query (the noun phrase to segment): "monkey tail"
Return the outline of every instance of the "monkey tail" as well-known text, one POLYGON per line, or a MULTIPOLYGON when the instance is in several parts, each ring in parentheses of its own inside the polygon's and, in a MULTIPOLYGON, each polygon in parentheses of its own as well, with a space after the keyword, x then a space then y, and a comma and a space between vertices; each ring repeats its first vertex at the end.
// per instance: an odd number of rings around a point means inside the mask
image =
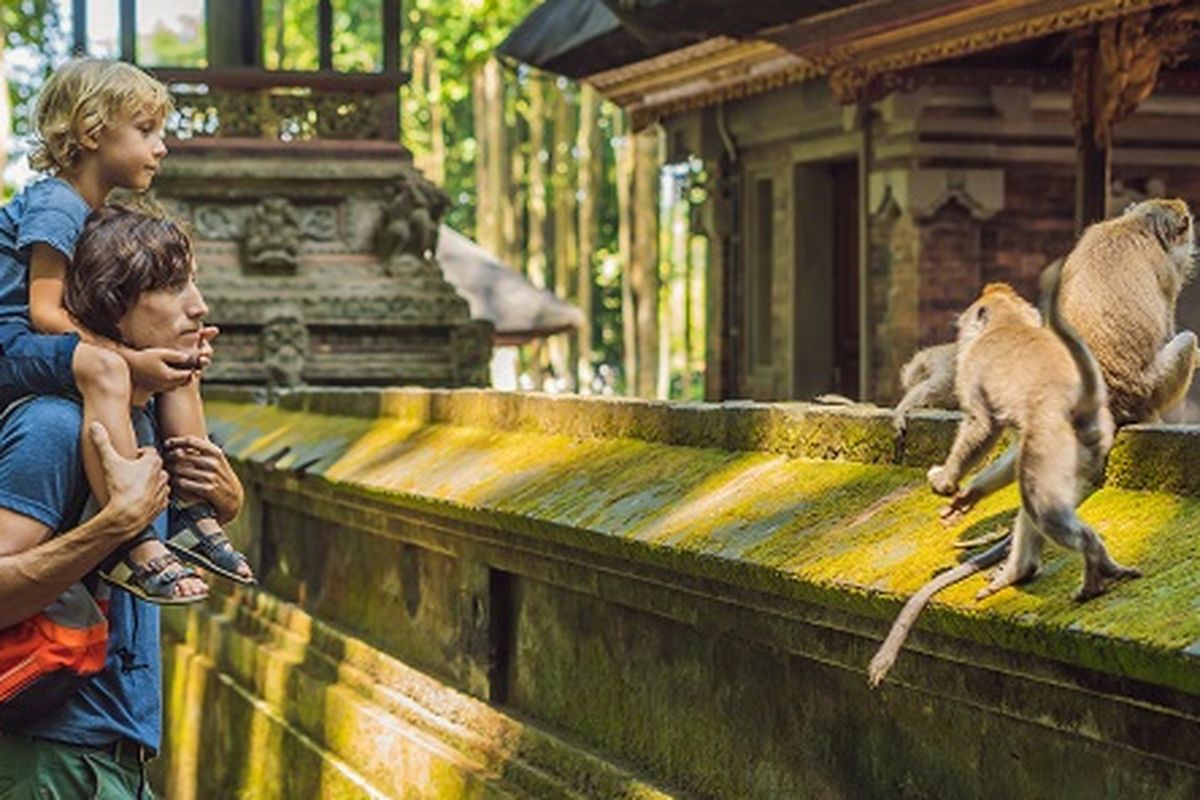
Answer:
POLYGON ((1071 325, 1060 316, 1059 300, 1062 268, 1065 260, 1061 258, 1051 263, 1043 272, 1041 278, 1041 313, 1048 327, 1057 335, 1067 348, 1075 362, 1081 376, 1082 392, 1073 412, 1076 428, 1090 427, 1106 398, 1104 381, 1098 364, 1089 349, 1071 325))
POLYGON ((893 665, 918 616, 931 599, 942 590, 1002 561, 1008 553, 1012 538, 1011 533, 989 549, 934 577, 918 590, 906 603, 897 617, 884 641, 870 662, 868 669, 868 682, 873 689, 882 682, 893 665))

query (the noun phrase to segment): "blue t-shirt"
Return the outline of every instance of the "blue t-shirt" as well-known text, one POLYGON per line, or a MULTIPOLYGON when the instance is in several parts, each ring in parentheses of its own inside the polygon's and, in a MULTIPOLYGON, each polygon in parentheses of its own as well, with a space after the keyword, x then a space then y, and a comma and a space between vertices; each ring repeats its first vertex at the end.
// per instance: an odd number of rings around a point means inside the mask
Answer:
MULTIPOLYGON (((158 751, 161 743, 162 687, 158 606, 138 600, 125 591, 113 589, 110 600, 108 653, 105 669, 85 684, 62 708, 22 730, 27 734, 63 742, 101 747, 123 737, 158 751)), ((55 530, 72 528, 76 520, 64 518, 67 509, 80 507, 79 501, 88 490, 80 455, 82 412, 77 402, 57 396, 40 396, 18 406, 0 424, 0 507, 36 520, 55 530)), ((139 443, 151 443, 156 439, 149 414, 135 408, 133 420, 139 443)), ((152 525, 161 539, 166 531, 166 513, 157 518, 152 525)))
POLYGON ((32 245, 43 242, 61 253, 69 260, 74 256, 75 244, 92 209, 66 180, 51 177, 31 184, 0 209, 0 346, 17 334, 30 329, 29 314, 29 268, 32 245))

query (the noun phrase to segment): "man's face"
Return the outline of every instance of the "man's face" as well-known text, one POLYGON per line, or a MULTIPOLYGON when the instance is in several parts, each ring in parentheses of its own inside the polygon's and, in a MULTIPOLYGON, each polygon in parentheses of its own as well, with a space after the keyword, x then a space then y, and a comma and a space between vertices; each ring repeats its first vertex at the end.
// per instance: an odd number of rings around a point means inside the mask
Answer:
POLYGON ((167 150, 163 142, 162 120, 147 111, 103 128, 98 138, 99 144, 97 151, 103 179, 112 186, 139 191, 148 189, 167 150))
POLYGON ((143 292, 135 304, 119 321, 117 327, 125 343, 137 349, 156 347, 177 349, 193 355, 198 352, 200 341, 199 333, 208 309, 193 277, 180 289, 166 289, 143 292))

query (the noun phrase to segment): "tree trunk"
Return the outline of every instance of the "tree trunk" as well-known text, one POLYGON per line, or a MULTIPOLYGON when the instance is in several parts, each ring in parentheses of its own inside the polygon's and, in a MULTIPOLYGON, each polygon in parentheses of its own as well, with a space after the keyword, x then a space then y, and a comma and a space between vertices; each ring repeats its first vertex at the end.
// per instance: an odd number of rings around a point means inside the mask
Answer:
POLYGON ((483 245, 489 233, 493 228, 494 209, 490 205, 492 198, 488 190, 488 165, 489 149, 486 145, 486 129, 487 103, 484 70, 479 69, 472 76, 473 89, 472 96, 473 118, 473 131, 476 139, 475 160, 475 227, 474 238, 483 245))
POLYGON ((585 84, 580 93, 580 121, 577 145, 578 157, 579 213, 578 217, 579 263, 577 302, 584 315, 584 320, 577 333, 577 381, 581 391, 587 391, 593 376, 591 344, 592 340, 594 265, 597 231, 597 194, 602 181, 601 138, 597 118, 600 103, 594 88, 585 84))
POLYGON ((511 209, 513 231, 508 250, 507 263, 515 269, 523 269, 527 255, 525 248, 526 244, 525 230, 528 211, 528 173, 527 128, 522 126, 513 107, 513 118, 509 124, 510 164, 509 180, 510 184, 510 193, 508 204, 511 209))
MULTIPOLYGON (((575 135, 575 109, 566 91, 557 91, 554 120, 554 213, 555 293, 567 301, 575 301, 578 267, 577 226, 575 197, 576 183, 575 160, 572 153, 575 135)), ((575 388, 574 367, 577 362, 575 337, 568 335, 555 338, 551 348, 552 361, 557 377, 565 380, 565 389, 571 392, 575 388)))
POLYGON ((618 143, 616 154, 616 179, 618 214, 618 250, 621 275, 622 368, 624 373, 625 391, 627 395, 637 396, 638 356, 636 314, 633 291, 633 231, 632 192, 634 173, 634 145, 632 136, 627 130, 624 111, 616 110, 614 117, 614 133, 618 143))
POLYGON ((658 313, 659 280, 658 267, 658 238, 659 232, 658 185, 660 174, 658 130, 650 127, 634 136, 634 233, 631 281, 637 329, 637 395, 652 398, 658 389, 659 336, 658 313))
POLYGON ((430 146, 429 169, 425 174, 437 186, 444 187, 446 178, 445 167, 446 149, 441 79, 436 56, 436 49, 431 43, 423 46, 426 51, 426 66, 428 78, 428 91, 425 97, 429 107, 430 146))
POLYGON ((529 279, 534 285, 544 289, 547 285, 546 274, 547 258, 545 248, 545 229, 547 212, 546 195, 546 164, 545 87, 542 79, 536 76, 531 79, 529 88, 530 96, 529 134, 530 146, 528 203, 528 228, 526 272, 529 279))
MULTIPOLYGON (((412 114, 408 119, 417 119, 416 113, 426 106, 432 106, 429 100, 426 82, 428 59, 428 50, 423 47, 417 47, 412 51, 411 68, 411 77, 408 85, 409 107, 406 112, 412 114)), ((414 166, 426 176, 430 178, 430 151, 428 137, 429 132, 419 125, 409 125, 408 130, 408 144, 413 153, 414 166)))
POLYGON ((506 195, 508 177, 506 135, 504 124, 504 101, 499 62, 491 57, 484 66, 485 106, 485 136, 479 147, 479 151, 486 151, 485 164, 485 174, 488 216, 488 224, 480 233, 479 241, 482 246, 502 260, 506 259, 507 245, 505 234, 506 207, 509 201, 506 195))

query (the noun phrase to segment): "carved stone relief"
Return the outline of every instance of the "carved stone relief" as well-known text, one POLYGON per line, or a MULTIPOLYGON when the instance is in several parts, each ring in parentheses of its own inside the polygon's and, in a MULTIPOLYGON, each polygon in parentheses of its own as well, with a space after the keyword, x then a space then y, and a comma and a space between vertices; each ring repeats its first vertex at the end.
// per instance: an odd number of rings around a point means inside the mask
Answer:
POLYGON ((270 274, 294 274, 297 266, 301 235, 301 230, 297 214, 289 201, 281 197, 268 197, 259 203, 246 221, 245 228, 244 249, 247 269, 270 274))
POLYGON ((388 164, 386 174, 349 181, 328 164, 298 166, 294 181, 267 170, 255 180, 243 180, 244 162, 232 163, 230 191, 211 185, 223 157, 207 157, 206 170, 169 186, 197 235, 197 251, 212 322, 226 329, 230 338, 213 368, 218 382, 266 384, 277 388, 308 384, 418 384, 434 386, 486 385, 492 334, 490 327, 471 322, 468 303, 444 277, 434 257, 440 220, 449 203, 444 193, 406 164, 388 164), (335 198, 329 177, 338 182, 335 198))
POLYGON ((197 235, 202 239, 217 240, 232 240, 240 238, 242 225, 242 215, 239 209, 232 208, 222 205, 203 205, 196 208, 194 214, 194 223, 197 235))
POLYGON ((380 255, 385 261, 398 254, 407 254, 420 259, 429 258, 436 249, 438 229, 442 217, 449 206, 449 199, 445 193, 414 169, 405 175, 405 179, 399 181, 391 198, 386 204, 381 228, 378 237, 380 255))
POLYGON ((292 305, 280 305, 268 309, 264 314, 261 336, 262 359, 267 372, 269 386, 286 388, 299 386, 303 383, 302 376, 308 349, 308 333, 299 308, 292 305))

